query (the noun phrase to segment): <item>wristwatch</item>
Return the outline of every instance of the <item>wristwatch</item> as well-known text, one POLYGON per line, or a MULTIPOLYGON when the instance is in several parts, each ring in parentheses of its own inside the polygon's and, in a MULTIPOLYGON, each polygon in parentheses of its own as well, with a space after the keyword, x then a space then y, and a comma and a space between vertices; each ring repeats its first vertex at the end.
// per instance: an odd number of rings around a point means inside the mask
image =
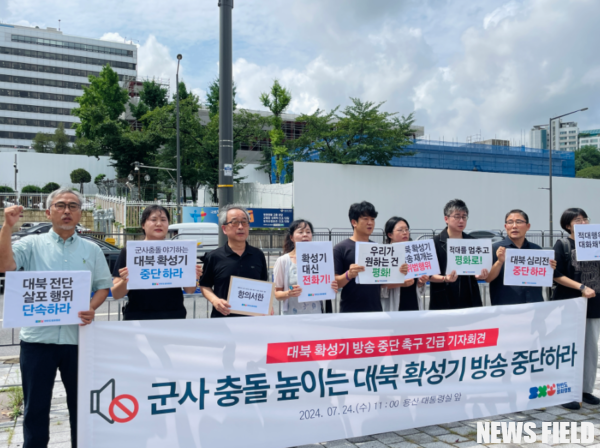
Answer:
POLYGON ((581 284, 580 288, 579 286, 580 291, 581 291, 583 292, 586 287, 584 284, 581 284))

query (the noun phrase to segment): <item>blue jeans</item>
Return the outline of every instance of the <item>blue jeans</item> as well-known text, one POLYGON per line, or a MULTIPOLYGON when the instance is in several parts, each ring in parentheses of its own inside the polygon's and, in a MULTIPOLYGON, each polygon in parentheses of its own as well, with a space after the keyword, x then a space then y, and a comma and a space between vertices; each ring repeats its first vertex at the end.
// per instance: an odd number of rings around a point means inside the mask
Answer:
POLYGON ((21 341, 20 363, 24 397, 24 421, 23 425, 24 439, 24 448, 46 448, 49 441, 50 412, 53 388, 57 371, 60 370, 62 380, 66 390, 71 432, 71 444, 73 448, 77 447, 77 385, 78 363, 78 345, 67 345, 32 343, 21 341))

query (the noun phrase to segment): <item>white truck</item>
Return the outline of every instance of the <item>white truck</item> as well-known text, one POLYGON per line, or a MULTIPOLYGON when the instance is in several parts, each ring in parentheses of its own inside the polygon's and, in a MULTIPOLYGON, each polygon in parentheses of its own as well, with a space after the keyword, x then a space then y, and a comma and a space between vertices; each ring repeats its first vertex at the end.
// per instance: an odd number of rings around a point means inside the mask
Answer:
POLYGON ((172 240, 191 240, 196 241, 197 251, 197 258, 219 247, 218 246, 218 224, 214 223, 183 223, 179 224, 173 224, 169 226, 169 231, 173 232, 172 240))

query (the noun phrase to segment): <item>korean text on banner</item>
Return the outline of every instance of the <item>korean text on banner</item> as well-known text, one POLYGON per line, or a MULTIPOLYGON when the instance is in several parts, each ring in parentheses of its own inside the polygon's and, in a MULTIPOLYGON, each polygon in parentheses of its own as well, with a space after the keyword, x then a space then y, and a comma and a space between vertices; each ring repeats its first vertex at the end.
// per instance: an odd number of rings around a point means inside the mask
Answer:
POLYGON ((263 316, 267 315, 272 307, 272 303, 274 296, 274 284, 269 282, 262 281, 233 276, 231 276, 230 285, 228 296, 228 301, 231 306, 230 313, 237 314, 263 316))
POLYGON ((483 269, 491 270, 493 257, 492 256, 492 244, 491 239, 447 239, 447 262, 446 275, 449 275, 452 271, 456 271, 457 275, 480 275, 483 269))
POLYGON ((251 319, 170 320, 110 322, 102 321, 80 328, 78 400, 78 447, 83 448, 112 448, 119 446, 222 448, 236 446, 251 448, 280 448, 393 431, 549 407, 581 399, 586 306, 585 298, 497 307, 481 307, 462 310, 364 313, 256 317, 251 319))
POLYGON ((403 283, 405 278, 399 269, 405 262, 405 252, 403 243, 387 244, 381 244, 366 242, 356 242, 356 264, 365 267, 365 271, 359 273, 357 283, 362 284, 388 284, 403 283))
POLYGON ((143 289, 158 289, 178 287, 191 287, 196 285, 196 241, 178 240, 174 241, 127 241, 127 266, 129 273, 128 289, 132 290, 143 289))
POLYGON ((296 253, 298 285, 302 288, 302 292, 298 299, 299 302, 303 302, 319 300, 330 300, 335 299, 336 295, 334 291, 331 287, 331 283, 335 280, 332 243, 329 240, 324 242, 300 242, 296 243, 296 253))
POLYGON ((584 225, 578 224, 574 226, 577 261, 596 261, 600 260, 600 224, 586 224, 584 225))
POLYGON ((417 278, 425 275, 429 276, 433 275, 440 274, 440 270, 438 260, 436 253, 435 245, 432 239, 402 243, 405 248, 405 261, 408 265, 408 273, 406 276, 407 279, 417 278))
POLYGON ((553 282, 553 277, 554 271, 550 265, 550 260, 554 260, 554 250, 537 250, 515 249, 507 249, 505 257, 504 281, 504 285, 523 286, 551 287, 553 282))
POLYGON ((3 318, 3 328, 10 328, 57 325, 80 324, 82 320, 77 316, 80 311, 90 310, 91 271, 12 271, 6 273, 6 279, 3 318))

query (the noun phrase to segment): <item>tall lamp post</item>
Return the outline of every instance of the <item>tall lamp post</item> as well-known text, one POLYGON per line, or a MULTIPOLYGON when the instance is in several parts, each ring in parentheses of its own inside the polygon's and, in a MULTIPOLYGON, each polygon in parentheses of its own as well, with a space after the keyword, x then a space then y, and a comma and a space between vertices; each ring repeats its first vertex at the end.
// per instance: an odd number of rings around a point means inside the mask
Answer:
POLYGON ((179 65, 182 58, 182 54, 177 55, 178 64, 177 62, 176 83, 176 171, 177 169, 176 178, 176 192, 177 196, 176 200, 177 210, 177 222, 181 223, 182 219, 181 206, 180 200, 181 196, 181 178, 180 155, 180 122, 179 99, 179 84, 178 77, 179 65))
POLYGON ((565 114, 550 119, 549 124, 549 186, 549 220, 550 242, 550 247, 553 247, 553 204, 552 169, 552 152, 553 148, 552 131, 552 122, 563 117, 579 112, 588 110, 588 108, 587 107, 565 114))

